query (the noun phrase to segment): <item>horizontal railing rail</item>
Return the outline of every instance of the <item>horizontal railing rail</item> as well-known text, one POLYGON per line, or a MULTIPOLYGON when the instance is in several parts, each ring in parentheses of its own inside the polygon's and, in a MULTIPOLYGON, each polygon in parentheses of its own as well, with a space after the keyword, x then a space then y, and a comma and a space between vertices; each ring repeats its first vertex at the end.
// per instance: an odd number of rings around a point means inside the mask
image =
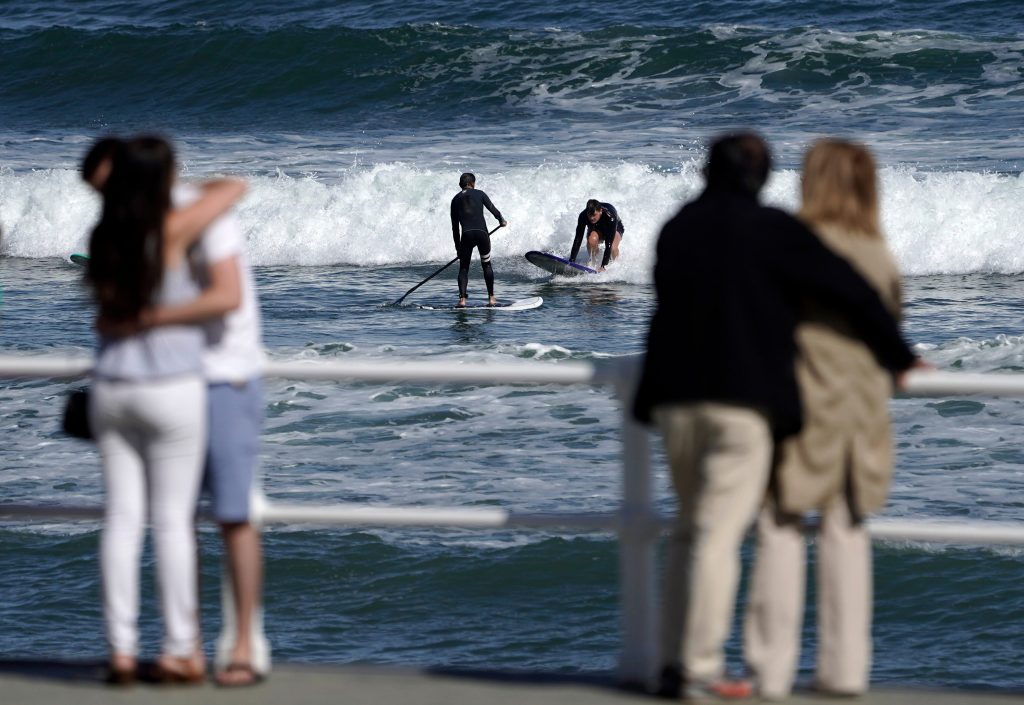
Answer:
MULTIPOLYGON (((352 360, 333 360, 265 361, 263 369, 264 376, 315 381, 334 381, 393 382, 412 381, 437 383, 528 384, 616 384, 636 371, 641 356, 635 355, 590 362, 568 361, 554 362, 454 363, 450 360, 395 362, 352 360)), ((901 397, 932 397, 956 395, 980 395, 998 397, 1024 397, 1024 374, 958 373, 935 371, 914 371, 906 375, 905 387, 898 392, 901 397)), ((88 376, 93 360, 88 356, 0 355, 0 378, 78 378, 88 376)))
MULTIPOLYGON (((411 506, 377 507, 266 502, 261 507, 253 506, 253 514, 258 523, 296 525, 310 524, 340 526, 525 529, 570 529, 584 531, 620 531, 624 522, 619 513, 519 513, 498 509, 440 509, 411 506)), ((868 532, 875 540, 974 546, 1024 546, 1024 523, 968 520, 952 522, 876 518, 868 521, 868 532)), ((0 503, 0 520, 41 520, 98 521, 104 516, 101 505, 43 505, 0 503)), ((651 520, 656 531, 663 534, 671 529, 673 520, 655 515, 651 520)), ((200 514, 200 520, 212 522, 211 516, 200 514)), ((816 522, 808 525, 809 532, 816 529, 816 522)))
MULTIPOLYGON (((622 499, 618 511, 599 513, 525 513, 498 508, 424 507, 380 507, 340 504, 327 506, 272 502, 261 497, 253 506, 253 519, 266 524, 504 529, 562 529, 616 532, 620 543, 620 591, 622 607, 623 646, 619 664, 622 680, 639 683, 647 682, 656 666, 654 656, 656 604, 654 547, 658 535, 671 526, 670 520, 659 515, 654 506, 649 463, 648 433, 632 420, 628 403, 623 405, 623 478, 622 499)), ((507 384, 614 385, 621 399, 630 399, 640 357, 631 356, 586 362, 571 361, 498 363, 441 361, 386 362, 345 359, 335 360, 266 361, 263 371, 266 376, 314 381, 456 384, 507 384)), ((971 545, 1024 545, 1024 523, 977 521, 942 522, 898 519, 872 519, 867 528, 874 539, 971 545)), ((928 397, 971 395, 1024 397, 1024 375, 916 371, 907 375, 901 396, 928 397)), ((81 378, 88 374, 93 361, 86 356, 0 355, 0 378, 81 378)), ((97 520, 103 515, 101 506, 70 506, 0 504, 0 520, 97 520)))

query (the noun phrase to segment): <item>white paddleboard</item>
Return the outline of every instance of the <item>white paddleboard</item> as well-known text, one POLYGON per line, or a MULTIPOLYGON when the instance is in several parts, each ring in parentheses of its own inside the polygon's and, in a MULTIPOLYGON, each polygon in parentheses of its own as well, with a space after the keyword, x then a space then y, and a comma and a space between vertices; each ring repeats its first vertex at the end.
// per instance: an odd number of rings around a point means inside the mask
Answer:
POLYGON ((542 297, 532 297, 509 302, 500 302, 494 306, 490 306, 485 304, 476 304, 460 307, 454 304, 426 304, 417 306, 421 309, 433 311, 473 311, 490 310, 513 311, 521 311, 533 309, 540 307, 543 303, 542 297))

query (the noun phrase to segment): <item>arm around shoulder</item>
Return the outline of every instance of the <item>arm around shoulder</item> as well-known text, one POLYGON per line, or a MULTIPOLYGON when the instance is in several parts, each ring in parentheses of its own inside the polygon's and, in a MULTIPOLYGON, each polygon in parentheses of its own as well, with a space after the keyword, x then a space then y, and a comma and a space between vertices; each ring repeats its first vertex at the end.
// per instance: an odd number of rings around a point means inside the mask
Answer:
POLYGON ((153 309, 144 316, 146 325, 151 326, 195 324, 219 318, 240 307, 242 302, 242 281, 240 257, 234 256, 217 261, 208 266, 209 284, 195 299, 184 304, 153 309))
POLYGON ((879 293, 845 260, 823 244, 819 238, 802 224, 779 211, 779 219, 771 218, 766 232, 771 239, 766 244, 765 253, 788 281, 804 294, 825 302, 852 323, 861 338, 872 350, 881 365, 895 371, 905 370, 913 364, 916 357, 900 333, 897 318, 886 308, 879 293))
POLYGON ((201 195, 191 204, 182 208, 172 210, 168 215, 165 224, 165 243, 169 246, 185 249, 198 239, 200 235, 211 223, 228 210, 242 197, 247 187, 244 181, 236 179, 219 179, 204 183, 201 188, 201 195))

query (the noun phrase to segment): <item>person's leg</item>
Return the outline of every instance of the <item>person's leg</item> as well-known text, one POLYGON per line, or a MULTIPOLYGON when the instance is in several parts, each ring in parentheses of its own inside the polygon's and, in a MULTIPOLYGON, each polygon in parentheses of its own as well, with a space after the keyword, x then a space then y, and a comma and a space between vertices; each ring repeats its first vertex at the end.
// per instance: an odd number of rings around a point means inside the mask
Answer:
POLYGON ((150 384, 139 395, 136 410, 152 429, 146 453, 150 482, 150 508, 165 633, 161 665, 172 675, 201 676, 202 660, 198 620, 197 566, 194 519, 206 446, 206 383, 197 376, 150 384))
POLYGON ((598 260, 598 256, 599 246, 601 241, 600 234, 597 230, 590 230, 587 234, 587 247, 589 258, 589 266, 593 267, 598 260))
POLYGON ((146 493, 145 471, 138 437, 127 427, 126 420, 120 412, 120 396, 115 383, 95 382, 90 397, 90 419, 103 464, 103 478, 105 491, 104 516, 100 550, 104 611, 113 672, 126 673, 134 669, 138 651, 139 565, 144 529, 146 493))
POLYGON ((262 384, 258 378, 242 385, 216 384, 210 386, 210 440, 207 466, 213 498, 213 511, 221 528, 231 589, 235 628, 229 656, 216 680, 223 685, 242 685, 251 682, 258 672, 267 670, 268 664, 255 664, 253 637, 255 627, 254 616, 261 603, 263 575, 263 562, 260 531, 250 520, 250 499, 254 484, 259 452, 259 438, 264 412, 262 384))
POLYGON ((472 231, 462 233, 462 240, 459 252, 459 270, 458 275, 459 299, 459 306, 465 306, 468 295, 468 277, 475 241, 472 231))
POLYGON ((613 261, 616 257, 618 237, 619 237, 617 232, 610 235, 603 233, 600 238, 603 248, 601 264, 598 271, 605 271, 605 267, 613 261))
POLYGON ((679 506, 677 523, 669 545, 664 587, 664 617, 661 643, 662 663, 669 668, 678 657, 683 681, 690 683, 712 682, 724 676, 724 644, 731 623, 739 572, 739 545, 762 499, 767 479, 771 448, 770 433, 764 415, 746 408, 704 403, 661 407, 655 413, 664 438, 679 506))
POLYGON ((872 579, 871 543, 865 525, 852 516, 845 494, 834 498, 824 510, 818 544, 818 617, 819 639, 816 679, 819 688, 837 694, 860 694, 866 692, 871 665, 872 579))
POLYGON ((790 695, 798 663, 805 591, 806 548, 799 517, 780 513, 773 501, 768 500, 763 506, 757 522, 757 551, 750 583, 744 627, 744 656, 749 670, 755 676, 761 697, 768 699, 781 699, 790 695))
POLYGON ((480 258, 489 299, 489 304, 493 305, 497 303, 494 293, 494 275, 491 260, 491 246, 489 234, 483 233, 477 238, 477 246, 480 254, 480 258))
POLYGON ((720 679, 724 674, 724 646, 732 621, 740 572, 740 547, 744 536, 764 498, 769 474, 772 442, 769 426, 763 414, 748 408, 709 403, 704 405, 708 436, 701 471, 704 484, 693 518, 693 554, 689 604, 686 616, 682 650, 683 672, 688 679, 699 682, 720 679))
POLYGON ((622 237, 622 232, 616 232, 613 239, 612 244, 612 250, 611 259, 612 261, 616 260, 619 256, 619 247, 622 237))
POLYGON ((231 649, 228 667, 218 674, 217 681, 223 684, 240 684, 251 681, 255 673, 252 636, 254 627, 253 618, 259 605, 263 579, 263 563, 261 537, 258 529, 249 522, 241 523, 220 524, 225 548, 235 610, 235 642, 231 649))
POLYGON ((658 407, 654 415, 662 436, 671 472, 671 476, 678 502, 676 523, 666 545, 666 564, 663 576, 662 595, 662 617, 660 627, 660 660, 664 669, 681 671, 679 655, 689 594, 693 539, 693 516, 701 487, 699 468, 705 437, 695 404, 658 407))

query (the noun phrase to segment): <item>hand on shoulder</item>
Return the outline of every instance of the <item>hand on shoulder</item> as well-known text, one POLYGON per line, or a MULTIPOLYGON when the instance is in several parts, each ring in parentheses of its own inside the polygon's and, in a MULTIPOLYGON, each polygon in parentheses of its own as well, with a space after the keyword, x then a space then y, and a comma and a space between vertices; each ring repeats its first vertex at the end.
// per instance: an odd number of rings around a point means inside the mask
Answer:
POLYGON ((198 239, 203 230, 233 206, 245 193, 247 186, 246 182, 239 179, 224 178, 206 181, 199 185, 200 195, 196 200, 186 206, 172 210, 167 216, 165 223, 165 245, 172 250, 184 250, 198 239))

